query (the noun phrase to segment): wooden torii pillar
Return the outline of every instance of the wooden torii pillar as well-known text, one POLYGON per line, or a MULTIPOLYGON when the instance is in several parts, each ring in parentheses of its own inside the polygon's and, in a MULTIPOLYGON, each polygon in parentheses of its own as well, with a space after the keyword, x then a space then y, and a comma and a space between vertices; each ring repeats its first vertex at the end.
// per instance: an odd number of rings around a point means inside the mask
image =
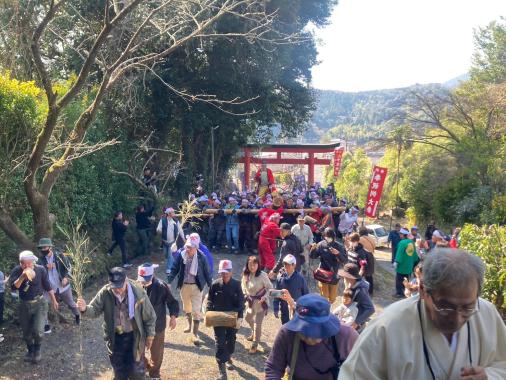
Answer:
POLYGON ((250 183, 251 164, 260 164, 264 162, 267 164, 280 164, 307 165, 308 169, 308 182, 310 185, 314 184, 314 173, 315 165, 331 165, 331 159, 314 157, 318 153, 333 153, 335 149, 339 148, 339 143, 331 144, 273 144, 264 146, 260 146, 252 144, 248 144, 242 148, 244 154, 235 162, 244 164, 244 184, 247 188, 250 183), (261 152, 276 153, 276 157, 272 158, 253 157, 252 152, 261 148, 261 152), (307 154, 308 158, 283 158, 282 153, 298 153, 307 154))

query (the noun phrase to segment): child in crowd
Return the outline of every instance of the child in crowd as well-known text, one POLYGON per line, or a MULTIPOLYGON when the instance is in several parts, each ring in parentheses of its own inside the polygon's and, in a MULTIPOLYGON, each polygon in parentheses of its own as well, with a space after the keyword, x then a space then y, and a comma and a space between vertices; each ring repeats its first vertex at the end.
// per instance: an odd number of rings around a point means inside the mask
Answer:
POLYGON ((350 289, 345 289, 343 293, 342 300, 342 304, 337 307, 332 313, 337 316, 341 323, 347 326, 352 326, 358 313, 357 303, 352 301, 353 295, 353 291, 350 289))
POLYGON ((422 266, 420 262, 415 268, 414 271, 415 277, 410 281, 406 278, 405 277, 403 283, 405 288, 405 292, 404 293, 406 297, 413 297, 418 296, 419 292, 419 287, 420 281, 422 274, 422 266))

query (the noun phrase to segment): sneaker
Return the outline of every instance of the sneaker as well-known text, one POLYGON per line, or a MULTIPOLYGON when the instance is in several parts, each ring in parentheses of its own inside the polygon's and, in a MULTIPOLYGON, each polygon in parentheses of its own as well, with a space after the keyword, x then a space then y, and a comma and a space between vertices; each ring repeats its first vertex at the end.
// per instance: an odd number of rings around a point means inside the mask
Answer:
POLYGON ((170 274, 170 269, 166 269, 166 272, 165 272, 167 275, 170 274))
POLYGON ((76 325, 80 325, 81 319, 80 315, 75 315, 75 323, 76 325))
POLYGON ((226 368, 229 370, 234 370, 235 368, 234 364, 231 358, 230 360, 226 362, 226 368))
POLYGON ((246 340, 249 341, 253 341, 254 338, 253 335, 251 335, 247 337, 246 340))
POLYGON ((122 267, 126 269, 131 268, 132 266, 132 264, 128 263, 124 263, 122 267))
POLYGON ((46 334, 50 334, 52 332, 51 327, 50 325, 45 325, 44 328, 44 333, 46 334))

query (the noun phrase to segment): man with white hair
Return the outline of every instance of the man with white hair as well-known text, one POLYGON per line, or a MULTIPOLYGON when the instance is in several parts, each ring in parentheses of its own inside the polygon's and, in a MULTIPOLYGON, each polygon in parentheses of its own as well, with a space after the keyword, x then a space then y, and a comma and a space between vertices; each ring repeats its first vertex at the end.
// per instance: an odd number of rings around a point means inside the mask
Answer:
POLYGON ((392 304, 370 323, 360 336, 353 349, 340 370, 339 379, 370 380, 440 379, 459 380, 497 380, 506 378, 506 326, 493 304, 479 297, 483 286, 485 267, 480 258, 463 250, 449 249, 436 249, 425 257, 423 264, 423 274, 420 283, 420 296, 406 299, 392 304))
POLYGON ((343 238, 352 233, 353 232, 353 228, 358 219, 358 213, 359 209, 355 205, 349 209, 349 212, 343 211, 340 216, 338 230, 340 234, 341 234, 343 238))
POLYGON ((22 251, 19 255, 19 263, 12 271, 9 277, 9 282, 10 286, 13 291, 18 291, 21 302, 18 310, 19 314, 19 320, 23 333, 23 338, 27 346, 27 353, 24 360, 36 364, 41 361, 41 344, 48 307, 47 303, 43 295, 44 291, 48 293, 53 307, 56 311, 58 308, 58 303, 51 285, 47 271, 43 266, 35 264, 39 259, 30 251, 22 251))
POLYGON ((201 310, 202 304, 202 293, 206 285, 210 287, 212 282, 207 260, 204 254, 198 248, 197 242, 193 239, 188 239, 185 244, 184 248, 176 257, 167 279, 169 284, 178 276, 177 287, 180 291, 180 294, 183 306, 183 309, 187 319, 188 325, 184 332, 188 333, 192 332, 191 341, 196 345, 201 344, 198 335, 199 327, 202 316, 201 310))
POLYGON ((184 234, 181 225, 175 218, 175 212, 173 208, 169 207, 164 210, 164 214, 161 218, 156 229, 157 233, 161 234, 163 250, 166 257, 166 273, 168 274, 173 262, 173 255, 172 257, 173 246, 180 249, 184 244, 184 234))
POLYGON ((311 228, 305 223, 305 219, 303 215, 299 215, 297 218, 297 224, 293 226, 291 230, 293 234, 299 238, 303 247, 303 254, 305 261, 303 265, 303 272, 307 271, 309 267, 309 251, 310 247, 313 242, 313 234, 311 228))

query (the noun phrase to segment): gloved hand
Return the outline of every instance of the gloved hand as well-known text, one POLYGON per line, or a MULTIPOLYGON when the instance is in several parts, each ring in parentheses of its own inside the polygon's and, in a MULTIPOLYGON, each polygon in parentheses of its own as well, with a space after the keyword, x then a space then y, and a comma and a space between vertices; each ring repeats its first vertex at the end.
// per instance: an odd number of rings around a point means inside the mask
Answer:
POLYGON ((243 319, 242 318, 238 318, 236 323, 236 327, 234 327, 238 330, 239 330, 242 324, 243 319))

